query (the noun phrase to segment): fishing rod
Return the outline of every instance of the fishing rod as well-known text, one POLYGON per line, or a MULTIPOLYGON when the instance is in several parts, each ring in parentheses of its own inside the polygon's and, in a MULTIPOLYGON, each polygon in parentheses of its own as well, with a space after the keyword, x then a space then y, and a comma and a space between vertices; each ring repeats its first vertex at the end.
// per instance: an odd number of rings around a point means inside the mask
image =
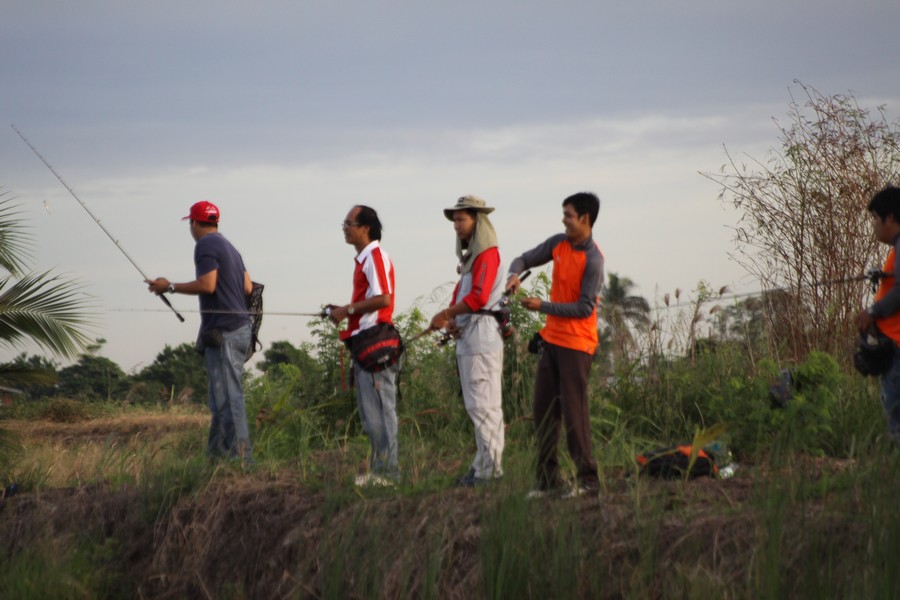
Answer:
MULTIPOLYGON (((317 313, 276 311, 226 310, 211 309, 207 310, 188 309, 180 312, 199 314, 217 314, 240 315, 256 315, 279 316, 296 316, 326 318, 328 315, 324 310, 317 313)), ((165 309, 149 309, 127 308, 108 308, 107 311, 112 312, 166 312, 165 309)))
MULTIPOLYGON (((497 311, 507 308, 511 301, 512 294, 512 290, 505 290, 499 299, 488 308, 477 311, 475 314, 491 314, 493 317, 497 311)), ((441 336, 435 343, 439 346, 443 346, 450 342, 454 335, 449 332, 444 331, 441 336)), ((527 270, 519 276, 518 275, 520 284, 526 280, 531 274, 531 270, 527 270)), ((427 330, 414 337, 412 341, 430 331, 427 330)))
POLYGON ((408 345, 413 343, 419 339, 432 332, 432 330, 431 329, 427 329, 422 331, 415 335, 406 342, 407 346, 408 345))
POLYGON ((848 283, 868 280, 871 284, 872 294, 876 293, 879 282, 882 278, 893 277, 893 274, 885 272, 877 268, 871 268, 863 275, 853 276, 839 279, 827 280, 816 282, 808 287, 815 287, 819 285, 830 285, 842 283, 848 283))
MULTIPOLYGON (((887 277, 894 277, 893 273, 888 273, 876 268, 867 269, 865 274, 841 278, 815 281, 811 283, 800 285, 795 288, 787 287, 777 287, 756 291, 737 293, 721 293, 711 300, 715 301, 734 300, 772 294, 778 292, 788 292, 813 289, 822 286, 827 286, 865 281, 870 281, 873 295, 876 291, 880 280, 887 277)), ((680 304, 667 305, 653 308, 654 312, 673 310, 684 306, 680 304)))
MULTIPOLYGON (((141 275, 144 281, 149 281, 150 278, 145 273, 125 250, 118 241, 71 188, 44 157, 16 126, 11 124, 12 128, 23 141, 44 164, 103 231, 141 275)), ((184 322, 184 317, 175 309, 164 295, 160 294, 158 296, 165 304, 175 314, 179 321, 184 322)))

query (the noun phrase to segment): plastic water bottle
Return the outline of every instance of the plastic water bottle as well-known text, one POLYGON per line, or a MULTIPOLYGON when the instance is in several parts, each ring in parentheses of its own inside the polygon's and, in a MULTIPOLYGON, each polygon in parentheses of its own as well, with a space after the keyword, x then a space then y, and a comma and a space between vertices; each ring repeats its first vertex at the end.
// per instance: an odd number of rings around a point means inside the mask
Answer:
POLYGON ((718 470, 718 475, 720 479, 727 479, 733 477, 734 474, 738 467, 737 463, 733 462, 718 470))

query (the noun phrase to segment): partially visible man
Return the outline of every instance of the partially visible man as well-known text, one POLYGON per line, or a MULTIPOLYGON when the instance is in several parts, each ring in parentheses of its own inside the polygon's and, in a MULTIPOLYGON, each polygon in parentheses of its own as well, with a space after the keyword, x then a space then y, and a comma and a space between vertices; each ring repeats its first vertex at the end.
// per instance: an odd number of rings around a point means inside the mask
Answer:
POLYGON ((189 221, 190 232, 196 243, 194 251, 195 280, 184 283, 173 283, 164 277, 146 281, 150 291, 159 295, 165 293, 179 293, 199 296, 201 323, 198 336, 198 349, 202 351, 208 376, 208 403, 211 414, 207 453, 211 458, 235 458, 245 462, 251 461, 251 449, 242 384, 242 375, 246 354, 251 342, 251 322, 245 300, 252 290, 252 284, 239 251, 217 231, 221 211, 209 201, 200 201, 191 206, 189 215, 181 219, 189 221))
POLYGON ((881 278, 875 297, 875 302, 856 316, 856 323, 861 333, 867 333, 874 325, 885 335, 894 341, 893 356, 889 368, 882 376, 882 403, 890 437, 900 447, 900 350, 896 347, 900 342, 900 286, 896 285, 900 272, 900 261, 895 260, 900 249, 900 187, 888 186, 873 196, 867 208, 873 219, 873 228, 876 240, 891 247, 882 270, 887 275, 881 278))
POLYGON ((577 469, 577 484, 564 497, 599 493, 598 467, 593 456, 588 406, 588 379, 594 353, 598 344, 597 325, 597 308, 603 280, 604 257, 592 237, 592 229, 599 211, 600 200, 592 193, 582 192, 568 197, 562 202, 565 232, 551 237, 541 244, 518 257, 511 263, 506 289, 514 294, 521 284, 518 275, 526 269, 553 261, 553 267, 549 302, 529 296, 521 301, 526 309, 546 314, 546 326, 539 332, 543 341, 537 368, 534 405, 534 417, 537 435, 537 489, 528 495, 534 497, 562 491, 557 449, 561 421, 565 422, 568 449, 577 469))
MULTIPOLYGON (((395 294, 394 269, 388 255, 380 245, 382 226, 376 211, 367 206, 357 205, 350 210, 342 224, 345 242, 355 247, 356 252, 351 303, 341 306, 331 305, 330 318, 336 325, 347 319, 347 328, 339 333, 341 340, 345 341, 380 323, 392 324, 395 294)), ((370 472, 359 476, 355 480, 356 486, 391 485, 399 478, 396 403, 396 381, 400 366, 398 362, 378 372, 365 371, 354 359, 353 365, 358 408, 363 428, 370 439, 371 447, 370 472)))

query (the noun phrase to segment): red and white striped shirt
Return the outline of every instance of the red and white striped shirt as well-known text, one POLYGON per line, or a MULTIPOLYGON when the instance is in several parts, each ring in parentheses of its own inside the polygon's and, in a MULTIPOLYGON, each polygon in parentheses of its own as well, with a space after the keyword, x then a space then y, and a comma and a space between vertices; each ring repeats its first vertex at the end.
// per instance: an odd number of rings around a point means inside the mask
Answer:
POLYGON ((390 295, 390 305, 375 312, 360 314, 349 315, 347 329, 340 332, 340 339, 345 340, 365 329, 372 327, 378 323, 391 323, 395 300, 394 269, 389 257, 377 240, 367 245, 355 258, 355 268, 353 278, 353 289, 351 303, 358 303, 370 298, 386 294, 390 295))

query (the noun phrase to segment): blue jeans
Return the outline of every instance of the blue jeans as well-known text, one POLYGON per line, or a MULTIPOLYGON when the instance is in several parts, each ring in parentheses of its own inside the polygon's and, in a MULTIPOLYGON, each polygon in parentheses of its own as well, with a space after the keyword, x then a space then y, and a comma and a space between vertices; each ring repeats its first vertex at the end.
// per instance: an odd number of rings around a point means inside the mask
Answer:
POLYGON ((400 368, 400 362, 377 373, 365 371, 354 361, 354 371, 357 393, 358 410, 363 428, 370 439, 372 452, 371 459, 371 472, 393 478, 399 478, 397 433, 398 423, 396 412, 396 381, 400 368))
POLYGON ((888 427, 888 432, 892 440, 900 447, 900 350, 895 346, 893 352, 893 356, 891 364, 888 370, 884 374, 882 380, 882 404, 888 427))
POLYGON ((242 378, 244 359, 251 340, 251 329, 249 324, 231 332, 223 332, 224 341, 221 347, 207 347, 203 353, 209 381, 208 392, 208 404, 211 414, 211 420, 207 451, 208 456, 215 458, 239 458, 248 461, 251 457, 251 449, 242 384, 242 378))

